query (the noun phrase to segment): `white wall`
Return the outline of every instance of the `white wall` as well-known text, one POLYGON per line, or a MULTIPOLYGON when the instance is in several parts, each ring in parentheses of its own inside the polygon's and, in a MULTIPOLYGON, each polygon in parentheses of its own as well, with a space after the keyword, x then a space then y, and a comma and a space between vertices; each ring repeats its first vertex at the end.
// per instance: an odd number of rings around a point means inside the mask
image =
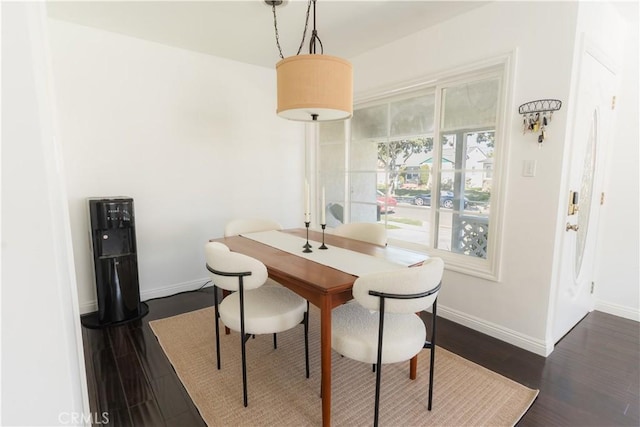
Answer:
MULTIPOLYGON (((623 15, 626 19, 626 31, 625 44, 618 47, 625 49, 617 71, 621 78, 616 100, 617 121, 610 151, 607 158, 609 174, 605 178, 605 203, 603 207, 601 232, 599 238, 599 262, 597 266, 595 283, 596 309, 602 311, 640 321, 640 276, 639 269, 640 259, 639 196, 639 175, 638 170, 640 137, 638 123, 639 113, 639 59, 638 2, 630 2, 622 9, 623 15)), ((612 31, 610 27, 601 30, 607 35, 612 31)))
POLYGON ((2 365, 1 425, 19 426, 79 425, 69 421, 90 416, 82 351, 80 326, 67 203, 59 152, 55 139, 55 123, 47 52, 44 8, 41 3, 2 3, 2 303, 1 307, 2 365))
POLYGON ((445 273, 440 302, 441 314, 454 320, 541 354, 547 354, 554 346, 546 340, 546 333, 556 222, 562 169, 562 156, 567 124, 567 107, 555 113, 543 147, 539 150, 535 135, 523 135, 517 109, 520 104, 537 99, 551 98, 565 100, 569 97, 577 6, 576 2, 494 2, 432 28, 371 51, 353 60, 357 91, 372 91, 377 87, 423 77, 517 50, 512 103, 506 107, 511 120, 507 140, 508 148, 503 236, 502 273, 500 282, 489 281, 449 271, 445 273), (534 177, 522 177, 522 165, 524 160, 536 160, 538 174, 534 177))
POLYGON ((140 285, 143 300, 201 286, 208 278, 202 248, 207 239, 222 236, 225 222, 235 217, 270 217, 288 227, 299 226, 302 185, 298 185, 304 174, 304 125, 279 119, 275 114, 276 90, 274 70, 252 66, 56 20, 50 20, 55 82, 58 93, 61 135, 66 170, 79 296, 82 312, 95 310, 95 284, 90 255, 86 197, 133 196, 135 205, 140 285))
MULTIPOLYGON (((279 220, 286 226, 298 226, 301 186, 290 183, 303 177, 303 125, 283 121, 275 116, 275 76, 273 71, 58 21, 51 20, 53 56, 69 196, 79 296, 83 313, 95 309, 94 282, 89 252, 85 198, 91 196, 128 195, 136 199, 141 288, 143 299, 197 287, 206 280, 200 247, 207 238, 221 235, 225 221, 236 216, 268 216, 279 220)), ((517 50, 509 132, 501 281, 493 282, 447 271, 441 298, 442 315, 543 355, 554 346, 546 337, 551 287, 555 231, 559 206, 562 159, 571 105, 556 113, 543 148, 539 150, 534 135, 522 135, 517 109, 519 104, 544 97, 568 101, 571 82, 578 2, 496 2, 353 59, 357 94, 431 75, 517 50), (537 176, 531 179, 520 176, 524 160, 537 161, 537 176)), ((603 241, 604 255, 597 283, 606 278, 607 285, 596 287, 601 304, 637 313, 637 241, 626 249, 624 259, 611 255, 620 250, 619 237, 627 233, 619 229, 603 241)), ((630 199, 622 184, 636 179, 614 173, 635 157, 623 155, 637 146, 637 90, 636 99, 619 97, 621 132, 629 147, 616 146, 617 160, 609 177, 609 216, 619 224, 623 217, 637 217, 637 193, 628 210, 616 208, 630 199)), ((606 218, 602 231, 612 230, 606 218)))

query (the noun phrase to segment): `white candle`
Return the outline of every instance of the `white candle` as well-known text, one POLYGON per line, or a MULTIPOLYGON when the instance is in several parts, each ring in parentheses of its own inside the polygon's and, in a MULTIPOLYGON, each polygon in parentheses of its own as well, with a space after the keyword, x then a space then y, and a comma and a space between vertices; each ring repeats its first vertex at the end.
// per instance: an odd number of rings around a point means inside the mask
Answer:
POLYGON ((326 214, 325 201, 325 189, 323 185, 322 189, 322 193, 321 212, 321 224, 327 225, 326 224, 326 219, 325 212, 326 214))
POLYGON ((305 222, 310 222, 310 208, 309 189, 309 185, 307 180, 305 177, 305 213, 304 211, 305 218, 305 222))

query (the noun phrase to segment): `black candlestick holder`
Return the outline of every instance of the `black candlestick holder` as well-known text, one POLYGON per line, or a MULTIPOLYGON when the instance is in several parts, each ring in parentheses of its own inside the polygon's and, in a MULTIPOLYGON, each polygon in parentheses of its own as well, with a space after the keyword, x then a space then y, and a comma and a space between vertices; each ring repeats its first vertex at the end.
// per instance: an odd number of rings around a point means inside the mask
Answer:
POLYGON ((305 220, 306 234, 306 242, 304 246, 303 244, 304 251, 303 249, 303 253, 312 253, 311 246, 309 243, 309 230, 310 222, 306 221, 305 220))
POLYGON ((329 248, 325 245, 325 232, 326 224, 321 224, 322 232, 322 245, 318 249, 325 250, 329 248))

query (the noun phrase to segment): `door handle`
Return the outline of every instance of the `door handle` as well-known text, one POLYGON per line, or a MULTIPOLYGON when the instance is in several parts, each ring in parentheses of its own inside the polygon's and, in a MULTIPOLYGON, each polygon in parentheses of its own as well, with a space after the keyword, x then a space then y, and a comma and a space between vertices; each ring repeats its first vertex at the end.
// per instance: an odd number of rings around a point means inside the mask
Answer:
POLYGON ((573 224, 567 223, 566 226, 566 231, 568 231, 572 230, 577 232, 579 228, 579 225, 577 224, 573 224))

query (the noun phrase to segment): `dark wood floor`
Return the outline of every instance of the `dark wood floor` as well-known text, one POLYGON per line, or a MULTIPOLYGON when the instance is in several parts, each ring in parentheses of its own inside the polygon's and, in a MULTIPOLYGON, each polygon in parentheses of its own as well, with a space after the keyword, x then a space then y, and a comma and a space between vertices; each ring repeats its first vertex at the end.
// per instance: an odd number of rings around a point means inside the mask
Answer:
MULTIPOLYGON (((540 389, 540 394, 530 409, 519 422, 518 426, 640 426, 640 328, 639 323, 594 311, 560 341, 549 358, 544 358, 487 336, 439 317, 438 328, 438 345, 529 387, 540 389)), ((162 318, 212 305, 211 287, 200 291, 149 301, 150 313, 143 320, 121 326, 101 330, 83 329, 84 346, 91 408, 94 413, 107 412, 110 426, 201 426, 205 425, 167 359, 148 325, 149 320, 162 318)))

